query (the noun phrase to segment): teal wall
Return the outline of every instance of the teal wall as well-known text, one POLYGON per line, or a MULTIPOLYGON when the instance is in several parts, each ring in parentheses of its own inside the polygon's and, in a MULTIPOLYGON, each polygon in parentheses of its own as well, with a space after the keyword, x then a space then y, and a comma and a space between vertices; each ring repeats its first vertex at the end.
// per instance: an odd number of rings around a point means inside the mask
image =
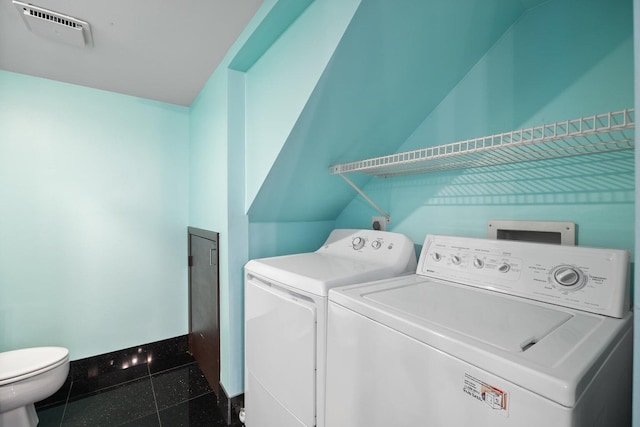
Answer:
MULTIPOLYGON (((190 107, 189 210, 189 222, 191 226, 219 232, 220 336, 220 380, 228 396, 235 396, 242 391, 243 342, 242 337, 242 285, 241 266, 246 260, 247 243, 246 228, 244 217, 244 158, 237 159, 244 154, 243 114, 244 108, 244 86, 242 73, 228 70, 229 54, 212 75, 190 107)), ((232 52, 236 52, 240 43, 246 40, 247 34, 255 25, 255 19, 232 48, 232 52)), ((258 12, 258 17, 264 17, 265 11, 264 5, 258 12)))
MULTIPOLYGON (((0 349, 48 343, 69 346, 74 359, 186 333, 186 225, 220 232, 221 382, 229 397, 243 392, 243 264, 252 258, 315 250, 334 227, 368 227, 374 210, 339 177, 328 175, 328 165, 537 124, 633 106, 633 61, 631 0, 458 0, 403 0, 402 5, 386 0, 266 0, 189 109, 3 72, 0 80, 0 349)), ((579 244, 634 249, 635 206, 634 156, 632 151, 601 155, 389 179, 352 178, 393 217, 390 229, 408 234, 418 245, 429 232, 482 236, 488 219, 570 220, 579 224, 579 244)))
MULTIPOLYGON (((334 221, 354 196, 353 190, 338 177, 328 175, 328 168, 332 163, 394 152, 500 37, 525 11, 522 3, 509 0, 473 0, 445 1, 404 0, 401 5, 385 0, 367 0, 361 2, 323 72, 286 138, 251 205, 249 216, 252 223, 279 223, 319 221, 334 221)), ((356 183, 362 184, 367 181, 355 176, 356 183)), ((278 59, 288 63, 292 60, 284 56, 278 59)))
MULTIPOLYGON (((292 23, 282 35, 246 73, 246 203, 250 220, 249 245, 249 258, 254 258, 317 250, 334 227, 334 218, 316 218, 317 212, 307 211, 298 204, 289 205, 288 201, 309 194, 314 198, 323 197, 320 193, 313 191, 313 186, 299 186, 296 194, 288 188, 289 182, 280 188, 264 187, 263 184, 269 173, 281 174, 280 164, 274 166, 283 147, 287 144, 294 127, 298 127, 302 111, 308 106, 308 101, 361 0, 316 0, 292 23), (261 192, 261 199, 254 205, 255 196, 261 192)), ((294 154, 286 163, 285 171, 309 159, 301 159, 294 154)))
MULTIPOLYGON (((402 6, 382 0, 362 0, 302 109, 298 108, 301 97, 287 97, 292 88, 279 88, 281 74, 297 70, 295 46, 290 51, 273 47, 247 74, 247 106, 247 185, 250 258, 314 250, 333 227, 369 227, 371 216, 378 214, 339 177, 328 175, 328 165, 590 114, 631 107, 633 103, 631 0, 561 0, 520 2, 493 0, 489 2, 405 1, 402 6), (254 94, 251 79, 262 69, 258 89, 254 94)), ((572 220, 578 224, 578 243, 585 245, 620 247, 633 251, 635 189, 633 151, 602 155, 390 179, 372 179, 357 174, 352 177, 380 206, 392 214, 391 230, 405 232, 419 245, 427 232, 484 236, 488 219, 572 220)), ((302 81, 298 76, 289 76, 290 81, 302 81)))
MULTIPOLYGON (((588 115, 633 107, 633 52, 631 2, 626 0, 607 1, 595 0, 553 0, 527 11, 500 38, 428 115, 396 151, 403 151, 588 115)), ((428 232, 484 237, 488 219, 516 219, 574 221, 578 226, 578 240, 581 245, 612 247, 634 250, 634 153, 630 151, 570 158, 386 179, 374 178, 362 188, 380 207, 390 213, 392 220, 388 229, 408 234, 418 244, 428 232)), ((337 227, 367 227, 376 211, 358 196, 345 208, 336 221, 337 227)))
MULTIPOLYGON (((640 322, 639 311, 640 303, 637 297, 634 300, 634 373, 633 388, 634 392, 633 401, 633 427, 640 427, 640 322)), ((635 92, 635 111, 640 111, 640 0, 633 0, 633 7, 634 35, 634 60, 635 70, 634 74, 635 92)), ((634 286, 634 295, 640 295, 639 289, 640 279, 640 272, 635 268, 634 286)), ((640 219, 640 206, 636 204, 635 221, 636 225, 640 219)), ((640 188, 640 174, 636 174, 635 182, 637 195, 640 188)), ((635 150, 635 164, 640 166, 640 151, 635 150)), ((636 242, 640 242, 640 227, 635 227, 635 236, 636 242)), ((640 127, 636 126, 635 131, 635 139, 640 141, 640 127)), ((639 251, 635 251, 635 266, 640 262, 640 256, 639 251)))
POLYGON ((243 305, 243 265, 257 253, 264 256, 305 249, 316 249, 333 227, 333 220, 326 223, 271 224, 260 222, 249 223, 248 206, 283 144, 336 45, 357 4, 356 0, 348 1, 328 0, 309 2, 282 0, 265 2, 191 106, 190 115, 190 158, 189 223, 193 226, 220 232, 221 368, 221 381, 228 396, 235 396, 243 391, 243 305), (308 239, 293 240, 302 233, 311 233, 308 239), (271 45, 265 45, 264 40, 271 40, 271 45))
POLYGON ((59 345, 69 347, 72 360, 183 334, 187 332, 186 244, 188 173, 188 108, 0 71, 0 351, 30 346, 59 345))
POLYGON ((281 36, 246 73, 246 205, 250 206, 276 159, 336 47, 360 0, 323 0, 313 2, 287 29, 281 36))
POLYGON ((189 128, 190 132, 189 153, 189 226, 220 232, 218 245, 219 253, 220 343, 221 383, 228 383, 231 374, 229 368, 232 363, 232 343, 231 338, 233 330, 238 328, 229 322, 230 309, 233 305, 229 281, 229 265, 228 201, 228 130, 228 76, 224 69, 217 69, 191 106, 189 128))
POLYGON ((249 223, 249 257, 250 259, 315 251, 323 244, 332 230, 336 228, 335 221, 311 221, 307 222, 271 222, 249 223))

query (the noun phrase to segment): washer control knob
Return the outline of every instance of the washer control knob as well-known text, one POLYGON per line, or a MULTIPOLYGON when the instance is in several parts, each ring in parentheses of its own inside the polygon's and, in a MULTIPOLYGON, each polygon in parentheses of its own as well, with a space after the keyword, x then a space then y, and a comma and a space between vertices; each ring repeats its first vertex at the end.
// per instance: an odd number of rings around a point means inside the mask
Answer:
POLYGON ((555 271, 553 276, 555 281, 560 285, 569 287, 575 285, 579 282, 580 278, 580 273, 572 267, 565 266, 559 268, 555 271))
POLYGON ((503 263, 498 267, 498 271, 501 273, 505 273, 509 272, 511 267, 510 266, 508 263, 503 263))
POLYGON ((431 255, 432 259, 437 262, 441 261, 442 257, 442 255, 438 252, 433 252, 431 255))
POLYGON ((354 250, 358 250, 363 248, 365 244, 365 239, 361 237, 354 237, 352 241, 352 245, 354 250))
POLYGON ((474 267, 478 269, 482 269, 484 266, 484 262, 482 259, 476 258, 475 258, 473 262, 474 267))
POLYGON ((455 265, 460 265, 462 260, 460 256, 456 255, 452 255, 451 258, 451 262, 455 265))
POLYGON ((382 243, 378 240, 374 240, 371 245, 373 249, 377 250, 378 248, 379 250, 382 245, 382 243))
POLYGON ((549 277, 549 281, 554 287, 562 292, 573 292, 582 289, 588 283, 588 276, 584 274, 580 268, 569 265, 559 265, 551 270, 549 277))

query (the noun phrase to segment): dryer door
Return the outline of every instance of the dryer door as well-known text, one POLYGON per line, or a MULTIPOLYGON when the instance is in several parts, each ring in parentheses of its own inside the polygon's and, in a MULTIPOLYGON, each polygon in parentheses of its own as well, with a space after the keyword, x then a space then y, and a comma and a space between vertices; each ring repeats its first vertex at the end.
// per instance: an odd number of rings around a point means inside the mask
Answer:
POLYGON ((316 356, 316 308, 314 303, 307 298, 270 284, 251 276, 247 276, 245 295, 245 323, 246 385, 245 389, 246 427, 256 427, 311 426, 315 425, 316 356))

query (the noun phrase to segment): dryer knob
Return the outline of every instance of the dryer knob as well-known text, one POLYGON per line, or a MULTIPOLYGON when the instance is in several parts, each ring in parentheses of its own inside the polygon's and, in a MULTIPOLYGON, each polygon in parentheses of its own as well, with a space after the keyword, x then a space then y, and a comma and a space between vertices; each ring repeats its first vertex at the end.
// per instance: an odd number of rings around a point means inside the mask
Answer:
POLYGON ((371 243, 372 248, 377 250, 378 249, 382 246, 382 243, 378 240, 376 240, 371 243))
POLYGON ((475 258, 473 263, 474 267, 478 269, 482 269, 484 266, 484 262, 482 259, 476 258, 475 258))
POLYGON ((442 255, 441 254, 437 252, 433 252, 431 256, 433 260, 437 262, 441 261, 442 257, 442 255))
POLYGON ((452 263, 455 265, 460 265, 462 260, 461 257, 457 255, 453 255, 451 258, 452 263))
POLYGON ((352 245, 354 250, 358 250, 363 248, 365 244, 365 239, 361 237, 354 237, 352 241, 352 245))

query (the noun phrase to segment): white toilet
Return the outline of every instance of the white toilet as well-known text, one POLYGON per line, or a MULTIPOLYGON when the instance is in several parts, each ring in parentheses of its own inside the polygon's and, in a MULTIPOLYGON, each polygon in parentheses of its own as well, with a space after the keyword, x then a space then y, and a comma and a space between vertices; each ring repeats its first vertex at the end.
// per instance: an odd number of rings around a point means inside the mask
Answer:
POLYGON ((69 370, 69 353, 66 348, 58 347, 38 347, 10 351, 0 353, 0 427, 35 427, 38 423, 38 418, 33 404, 52 395, 65 383, 69 370))

